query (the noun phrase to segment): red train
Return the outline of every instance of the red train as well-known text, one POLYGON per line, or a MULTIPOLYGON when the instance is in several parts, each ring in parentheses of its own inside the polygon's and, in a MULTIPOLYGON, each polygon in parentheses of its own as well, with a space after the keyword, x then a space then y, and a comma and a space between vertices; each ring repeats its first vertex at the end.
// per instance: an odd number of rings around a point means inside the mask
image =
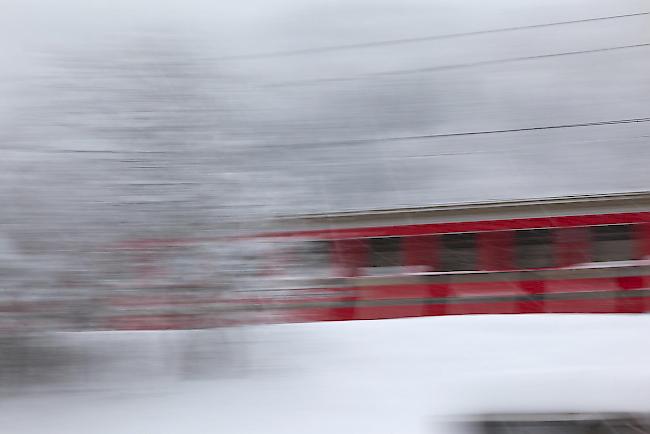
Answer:
POLYGON ((285 321, 307 321, 371 319, 439 315, 493 313, 637 313, 650 311, 650 192, 567 197, 533 200, 455 204, 418 208, 296 216, 278 220, 280 231, 259 235, 279 246, 270 259, 275 265, 275 274, 267 278, 267 288, 272 290, 264 305, 285 321))

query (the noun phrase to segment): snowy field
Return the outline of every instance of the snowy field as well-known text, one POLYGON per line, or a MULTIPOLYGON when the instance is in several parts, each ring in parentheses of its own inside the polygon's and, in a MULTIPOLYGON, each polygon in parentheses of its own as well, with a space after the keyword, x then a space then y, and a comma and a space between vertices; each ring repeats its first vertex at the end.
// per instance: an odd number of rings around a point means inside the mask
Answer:
POLYGON ((229 331, 227 336, 192 334, 193 351, 187 343, 188 333, 94 333, 55 336, 43 342, 63 353, 76 355, 69 362, 52 361, 52 374, 22 388, 5 387, 0 404, 0 433, 17 434, 280 434, 339 433, 408 434, 454 432, 446 422, 462 415, 493 411, 650 410, 650 315, 515 315, 511 316, 474 316, 262 326, 229 331), (203 357, 213 369, 196 368, 180 354, 191 354, 192 360, 203 357), (203 351, 213 345, 217 351, 203 351))

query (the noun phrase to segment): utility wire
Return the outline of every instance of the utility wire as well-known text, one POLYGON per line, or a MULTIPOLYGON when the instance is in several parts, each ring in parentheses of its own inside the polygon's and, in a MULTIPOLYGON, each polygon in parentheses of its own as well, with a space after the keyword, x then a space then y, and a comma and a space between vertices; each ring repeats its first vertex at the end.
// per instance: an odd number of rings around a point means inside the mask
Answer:
POLYGON ((589 127, 650 122, 650 117, 634 118, 566 124, 561 124, 520 128, 472 131, 448 133, 439 133, 419 135, 385 137, 361 139, 356 139, 332 141, 327 141, 307 143, 298 143, 287 145, 298 147, 314 145, 315 146, 350 145, 368 143, 395 142, 422 139, 434 139, 451 137, 470 136, 499 134, 534 131, 589 127))
POLYGON ((396 70, 361 74, 353 76, 297 80, 265 84, 263 87, 285 87, 316 84, 318 83, 331 82, 351 81, 375 77, 383 77, 431 72, 476 67, 523 61, 561 57, 594 53, 615 51, 619 50, 639 48, 644 48, 650 46, 650 43, 642 43, 638 44, 634 44, 610 47, 555 53, 490 60, 474 62, 463 63, 408 69, 396 70))
MULTIPOLYGON (((491 154, 512 154, 517 152, 521 152, 523 148, 501 148, 503 149, 473 150, 441 152, 427 154, 405 155, 392 156, 382 157, 382 159, 392 161, 397 161, 446 157, 469 156, 491 154)), ((647 139, 650 135, 640 135, 642 136, 620 137, 616 137, 604 139, 598 139, 562 142, 562 146, 571 145, 590 144, 594 143, 596 144, 618 142, 617 146, 639 146, 638 140, 647 139)), ((321 160, 306 162, 307 167, 332 166, 373 166, 377 161, 370 160, 347 160, 343 161, 333 160, 325 161, 321 160)), ((523 149, 523 151, 530 151, 527 149, 523 149)))
POLYGON ((456 38, 524 30, 600 21, 650 15, 650 12, 633 13, 590 18, 556 22, 491 29, 438 35, 375 41, 358 43, 325 46, 300 49, 226 56, 221 57, 216 60, 247 60, 280 57, 314 54, 336 51, 360 49, 370 48, 384 46, 393 46, 456 38))

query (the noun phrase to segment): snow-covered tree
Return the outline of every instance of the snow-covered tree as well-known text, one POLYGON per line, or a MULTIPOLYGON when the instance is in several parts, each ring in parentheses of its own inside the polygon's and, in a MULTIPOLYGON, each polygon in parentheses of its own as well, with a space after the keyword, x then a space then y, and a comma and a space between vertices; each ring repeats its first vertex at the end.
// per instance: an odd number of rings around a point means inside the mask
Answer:
MULTIPOLYGON (((51 53, 50 66, 24 95, 24 110, 2 144, 8 158, 1 163, 5 180, 0 191, 7 204, 3 214, 7 235, 26 257, 27 268, 33 268, 33 273, 24 273, 23 286, 37 285, 51 287, 73 285, 96 288, 105 283, 128 279, 123 271, 142 257, 135 255, 115 255, 124 240, 202 240, 236 236, 259 226, 281 202, 286 192, 268 186, 288 185, 279 172, 259 160, 265 145, 241 133, 247 108, 240 97, 245 88, 194 53, 192 47, 175 37, 166 36, 121 43, 87 52, 51 53)), ((162 257, 176 268, 163 276, 169 285, 192 280, 221 279, 236 287, 237 272, 249 269, 251 264, 233 265, 233 255, 218 243, 208 249, 168 248, 163 241, 153 254, 155 262, 162 257), (199 249, 203 259, 194 258, 199 249)))

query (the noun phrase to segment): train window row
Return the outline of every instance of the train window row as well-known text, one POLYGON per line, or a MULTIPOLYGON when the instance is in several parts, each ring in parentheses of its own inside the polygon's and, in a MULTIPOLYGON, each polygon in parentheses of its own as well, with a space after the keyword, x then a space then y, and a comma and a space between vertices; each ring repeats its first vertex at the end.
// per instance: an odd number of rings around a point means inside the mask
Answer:
POLYGON ((311 242, 305 260, 315 267, 319 263, 347 267, 351 270, 362 269, 370 273, 405 266, 419 266, 431 271, 458 271, 516 269, 533 269, 568 266, 588 262, 622 261, 635 259, 635 253, 633 225, 611 225, 575 228, 518 230, 498 232, 445 234, 417 237, 389 237, 354 240, 311 242))

